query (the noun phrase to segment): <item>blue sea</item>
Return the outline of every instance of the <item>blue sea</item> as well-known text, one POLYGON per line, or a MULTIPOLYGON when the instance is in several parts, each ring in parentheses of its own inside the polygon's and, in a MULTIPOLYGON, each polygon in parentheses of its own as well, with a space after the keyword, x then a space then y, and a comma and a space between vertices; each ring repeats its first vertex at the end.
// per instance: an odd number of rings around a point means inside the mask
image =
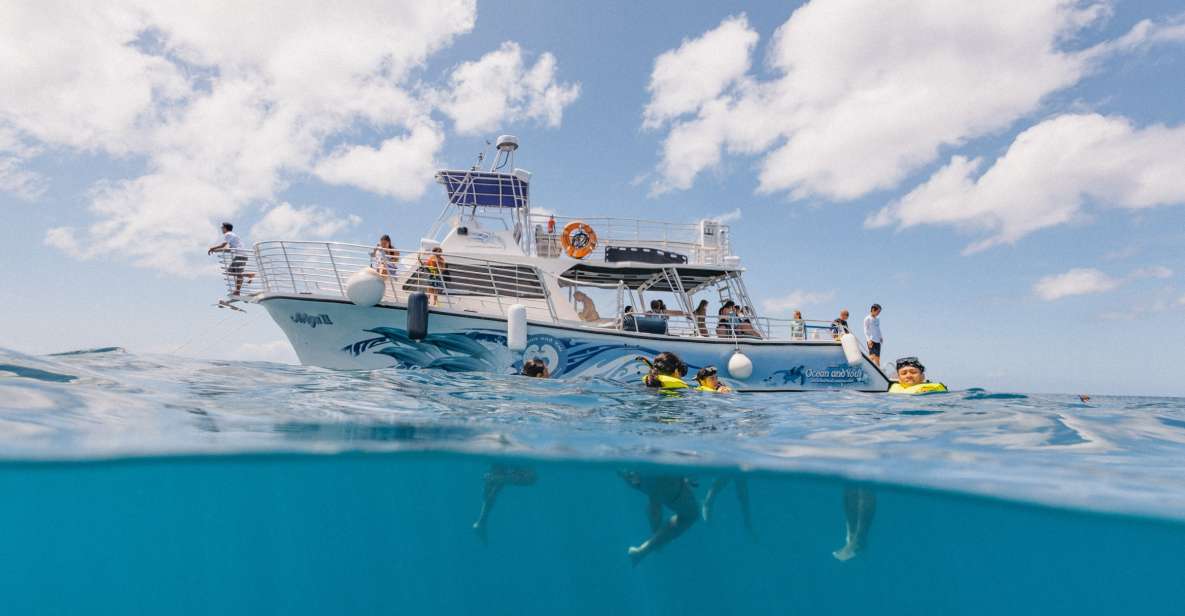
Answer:
POLYGON ((552 381, 428 370, 345 372, 263 363, 208 361, 129 353, 115 347, 45 357, 0 350, 0 614, 613 614, 1185 614, 1185 399, 1029 394, 973 390, 914 398, 839 392, 662 396, 633 385, 595 380, 552 381))

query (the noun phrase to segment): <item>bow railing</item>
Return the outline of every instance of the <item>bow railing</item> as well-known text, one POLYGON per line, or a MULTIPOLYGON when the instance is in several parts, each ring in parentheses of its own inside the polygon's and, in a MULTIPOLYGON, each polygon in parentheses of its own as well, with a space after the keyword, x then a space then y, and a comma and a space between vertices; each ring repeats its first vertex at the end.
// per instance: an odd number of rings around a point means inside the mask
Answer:
POLYGON ((525 305, 531 318, 554 318, 555 314, 545 288, 535 267, 438 252, 412 251, 333 242, 267 241, 255 245, 262 290, 271 293, 325 296, 348 299, 346 291, 349 278, 361 270, 369 268, 383 277, 386 286, 383 301, 396 303, 406 301, 407 295, 416 291, 428 294, 432 305, 479 313, 504 315, 509 306, 515 303, 525 305))

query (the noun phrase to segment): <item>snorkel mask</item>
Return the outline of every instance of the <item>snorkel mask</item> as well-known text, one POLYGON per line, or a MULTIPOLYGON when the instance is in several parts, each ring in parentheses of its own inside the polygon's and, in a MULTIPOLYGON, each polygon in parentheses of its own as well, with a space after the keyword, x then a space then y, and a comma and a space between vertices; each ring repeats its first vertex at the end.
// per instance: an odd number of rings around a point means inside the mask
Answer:
POLYGON ((920 362, 918 358, 910 356, 912 357, 906 357, 896 360, 896 364, 895 368, 899 371, 903 367, 911 366, 916 368, 921 372, 925 373, 925 367, 920 362))

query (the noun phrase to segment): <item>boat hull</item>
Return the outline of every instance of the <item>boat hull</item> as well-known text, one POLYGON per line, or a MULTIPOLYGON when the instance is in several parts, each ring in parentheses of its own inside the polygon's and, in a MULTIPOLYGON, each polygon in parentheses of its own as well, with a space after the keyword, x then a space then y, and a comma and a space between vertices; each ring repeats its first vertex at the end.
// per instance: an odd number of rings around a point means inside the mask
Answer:
POLYGON ((334 369, 378 369, 391 367, 517 373, 524 358, 540 357, 546 361, 553 377, 596 377, 637 383, 646 367, 634 357, 651 357, 666 350, 677 354, 690 366, 689 380, 700 366, 717 365, 723 381, 741 391, 796 391, 837 389, 886 392, 888 379, 865 357, 860 365, 850 366, 838 341, 787 342, 678 338, 531 322, 528 327, 528 348, 523 352, 511 352, 506 346, 506 321, 501 318, 433 309, 430 313, 428 337, 416 342, 406 336, 406 308, 399 306, 360 307, 341 300, 275 296, 258 300, 283 331, 303 364, 334 369), (753 361, 753 373, 744 380, 730 377, 727 366, 731 355, 739 349, 753 361))

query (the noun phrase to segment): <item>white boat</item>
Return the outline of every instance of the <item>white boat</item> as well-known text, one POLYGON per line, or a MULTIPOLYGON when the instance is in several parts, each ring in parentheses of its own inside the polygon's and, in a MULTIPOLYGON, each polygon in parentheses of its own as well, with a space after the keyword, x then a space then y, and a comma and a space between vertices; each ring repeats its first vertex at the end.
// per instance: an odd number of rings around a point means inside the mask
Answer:
POLYGON ((502 135, 490 169, 440 170, 434 178, 445 189, 446 201, 441 217, 417 248, 383 256, 374 246, 330 242, 264 241, 241 253, 222 253, 229 298, 263 306, 287 336, 302 364, 337 369, 375 369, 391 367, 517 373, 525 359, 542 358, 555 378, 598 377, 638 384, 647 367, 635 358, 671 351, 689 365, 688 381, 701 366, 717 366, 722 380, 740 391, 790 391, 836 389, 884 392, 890 383, 850 334, 835 333, 830 322, 765 318, 756 313, 745 287, 740 259, 732 254, 727 226, 708 219, 691 224, 600 218, 566 218, 531 212, 529 173, 513 167, 517 139, 502 135), (708 300, 709 308, 702 317, 694 312, 700 300, 708 300), (719 315, 719 306, 733 304, 739 313, 719 315), (663 300, 665 311, 649 310, 652 301, 663 300), (241 295, 234 294, 241 275, 241 295))

